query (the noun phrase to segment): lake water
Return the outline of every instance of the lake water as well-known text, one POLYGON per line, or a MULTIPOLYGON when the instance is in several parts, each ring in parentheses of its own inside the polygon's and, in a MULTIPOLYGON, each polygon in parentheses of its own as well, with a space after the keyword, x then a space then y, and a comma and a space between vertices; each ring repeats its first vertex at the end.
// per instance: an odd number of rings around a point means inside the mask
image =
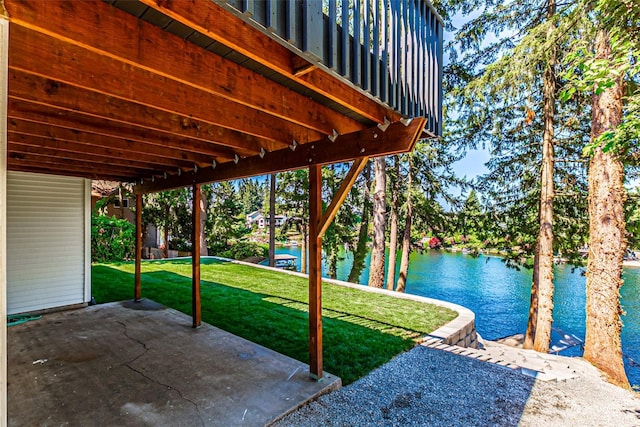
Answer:
MULTIPOLYGON (((412 253, 406 288, 407 293, 448 301, 467 307, 476 314, 476 329, 483 338, 492 340, 525 331, 529 306, 531 279, 531 270, 518 270, 507 268, 500 258, 483 256, 477 258, 460 253, 433 251, 422 254, 412 253)), ((554 329, 574 335, 583 340, 585 335, 585 278, 577 268, 574 272, 570 265, 557 265, 555 272, 554 329)), ((625 364, 630 382, 640 387, 640 368, 633 361, 640 362, 640 268, 625 268, 624 273, 625 284, 621 291, 621 300, 624 311, 622 337, 623 351, 626 355, 625 364)), ((345 280, 350 270, 352 262, 351 254, 345 254, 345 258, 338 265, 338 279, 345 280)), ((290 254, 300 257, 300 247, 279 247, 275 253, 290 254)), ((582 354, 580 346, 575 346, 559 353, 571 356, 582 354)), ((364 270, 359 283, 366 284, 369 272, 364 270)), ((554 334, 555 339, 561 337, 554 334)))

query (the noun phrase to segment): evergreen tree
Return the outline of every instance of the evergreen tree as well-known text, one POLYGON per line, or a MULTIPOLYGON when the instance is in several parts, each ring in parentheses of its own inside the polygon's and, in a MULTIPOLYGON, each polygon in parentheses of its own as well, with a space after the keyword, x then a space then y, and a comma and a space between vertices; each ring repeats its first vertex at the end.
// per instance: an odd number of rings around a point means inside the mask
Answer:
POLYGON ((573 54, 566 57, 570 67, 567 76, 574 84, 562 94, 567 99, 576 92, 592 93, 591 141, 584 151, 590 158, 588 181, 589 185, 589 250, 587 272, 587 315, 584 357, 605 373, 612 382, 624 387, 630 387, 623 366, 620 334, 622 326, 620 318, 622 311, 619 300, 622 281, 622 261, 626 249, 624 169, 625 163, 636 164, 637 144, 640 133, 640 92, 637 84, 640 77, 640 66, 637 61, 640 50, 640 4, 627 0, 584 1, 574 15, 579 19, 585 37, 575 42, 573 54))
MULTIPOLYGON (((545 352, 549 348, 553 303, 554 202, 555 180, 554 151, 557 143, 556 135, 581 140, 576 134, 583 130, 572 125, 571 119, 576 111, 575 105, 565 105, 563 111, 557 111, 555 96, 557 88, 557 51, 575 36, 575 29, 561 19, 575 8, 574 4, 563 4, 559 10, 554 0, 522 2, 486 2, 484 12, 477 18, 465 25, 457 35, 456 42, 464 55, 458 60, 455 54, 449 80, 454 87, 451 107, 456 106, 452 136, 462 144, 480 145, 489 144, 492 154, 489 173, 481 182, 483 190, 496 198, 495 206, 509 216, 518 218, 519 222, 510 222, 514 230, 504 229, 505 238, 517 236, 518 260, 522 252, 534 254, 531 305, 525 345, 545 352), (491 33, 497 37, 497 41, 485 44, 484 39, 491 33)), ((578 152, 574 146, 564 150, 575 160, 578 152)), ((461 6, 468 7, 472 3, 463 1, 461 6)), ((577 111, 585 111, 579 105, 577 111)))

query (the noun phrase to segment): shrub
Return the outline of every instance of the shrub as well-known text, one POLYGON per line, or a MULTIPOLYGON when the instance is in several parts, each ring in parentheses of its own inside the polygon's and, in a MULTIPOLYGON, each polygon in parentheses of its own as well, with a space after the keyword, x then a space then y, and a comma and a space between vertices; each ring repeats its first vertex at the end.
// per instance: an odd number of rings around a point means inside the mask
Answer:
POLYGON ((268 249, 261 245, 255 242, 241 240, 233 243, 225 247, 222 245, 218 244, 213 247, 209 247, 213 254, 223 257, 240 260, 250 257, 264 257, 268 256, 268 249))
POLYGON ((428 244, 430 249, 440 249, 442 246, 442 244, 439 238, 434 236, 430 239, 428 244))
POLYGON ((120 261, 133 258, 135 250, 135 226, 126 220, 92 214, 91 241, 92 262, 105 262, 120 261))

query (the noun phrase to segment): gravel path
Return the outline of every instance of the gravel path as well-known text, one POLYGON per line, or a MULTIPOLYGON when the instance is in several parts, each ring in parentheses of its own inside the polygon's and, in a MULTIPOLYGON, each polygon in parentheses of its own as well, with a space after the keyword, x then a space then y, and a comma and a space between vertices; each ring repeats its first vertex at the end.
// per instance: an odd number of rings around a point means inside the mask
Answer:
POLYGON ((598 371, 582 359, 562 357, 580 374, 579 378, 562 381, 541 382, 506 368, 440 350, 417 346, 352 384, 322 397, 277 422, 276 426, 488 426, 595 426, 640 427, 640 399, 637 395, 609 384, 600 379, 598 371))

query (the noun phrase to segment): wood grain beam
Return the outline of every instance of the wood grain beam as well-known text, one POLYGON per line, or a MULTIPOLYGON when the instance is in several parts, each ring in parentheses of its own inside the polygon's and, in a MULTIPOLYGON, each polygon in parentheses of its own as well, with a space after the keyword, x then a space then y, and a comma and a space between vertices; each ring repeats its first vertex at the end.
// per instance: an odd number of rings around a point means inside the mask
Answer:
POLYGON ((413 120, 406 126, 399 122, 391 124, 385 132, 376 127, 340 136, 332 143, 327 137, 315 142, 297 146, 295 151, 288 148, 265 154, 263 158, 256 156, 240 160, 237 164, 230 162, 218 165, 214 168, 199 169, 196 173, 188 173, 153 182, 146 181, 142 184, 136 185, 134 190, 138 193, 147 193, 188 186, 197 183, 215 182, 302 168, 315 164, 319 165, 351 161, 357 158, 366 156, 373 157, 411 151, 422 132, 426 123, 426 119, 419 118, 413 120))
POLYGON ((338 210, 342 205, 352 187, 369 160, 369 157, 362 157, 354 160, 354 162, 342 182, 338 190, 334 195, 329 205, 319 220, 318 233, 319 237, 323 237, 331 223, 337 214, 338 210))
POLYGON ((120 62, 139 67, 194 88, 261 111, 322 133, 329 134, 335 129, 342 133, 363 129, 363 125, 329 108, 314 102, 300 94, 235 63, 107 4, 101 1, 87 2, 69 2, 65 0, 49 0, 34 7, 28 2, 6 2, 13 23, 51 35, 66 42, 76 44, 101 55, 112 57, 120 62))
MULTIPOLYGON (((151 175, 162 169, 155 164, 131 160, 113 158, 106 156, 91 154, 83 154, 72 151, 48 148, 44 148, 47 158, 54 158, 80 161, 89 164, 108 165, 133 169, 141 171, 146 171, 143 176, 151 175)), ((15 143, 10 138, 8 147, 9 155, 14 156, 18 158, 24 155, 40 156, 43 152, 43 147, 26 144, 15 143)))
POLYGON ((108 180, 122 182, 131 182, 131 175, 121 175, 110 173, 106 171, 100 171, 99 173, 95 170, 82 173, 78 173, 78 171, 65 170, 55 166, 45 166, 25 165, 24 163, 8 162, 8 170, 43 174, 48 175, 58 175, 84 178, 98 180, 108 180))
POLYGON ((10 170, 14 170, 13 166, 22 166, 23 168, 46 169, 50 170, 52 174, 68 175, 96 179, 104 179, 105 176, 118 176, 123 178, 122 181, 129 182, 137 176, 144 176, 146 171, 129 168, 125 168, 107 165, 89 164, 82 161, 48 157, 40 155, 23 154, 15 155, 8 153, 7 157, 10 170))
POLYGON ((209 146, 213 143, 223 147, 233 147, 239 155, 257 154, 262 146, 267 151, 285 147, 287 143, 260 138, 201 121, 187 115, 176 114, 137 103, 128 101, 18 70, 9 69, 9 93, 12 98, 71 112, 76 112, 75 117, 79 114, 106 119, 120 127, 124 124, 155 131, 159 138, 164 140, 177 138, 198 141, 196 148, 203 142, 209 146))
POLYGON ((236 150, 197 140, 170 137, 163 133, 91 116, 85 115, 79 112, 62 110, 18 99, 10 98, 8 118, 78 132, 99 135, 105 138, 114 140, 114 144, 119 140, 128 141, 134 151, 139 144, 141 150, 147 150, 151 153, 163 156, 157 149, 168 149, 166 157, 179 158, 196 162, 209 162, 213 158, 230 159, 234 158, 234 152, 242 156, 256 154, 256 151, 236 150))
POLYGON ((271 115, 202 91, 180 82, 170 80, 165 77, 144 69, 99 54, 48 35, 11 23, 9 61, 11 69, 22 71, 96 91, 111 96, 178 114, 191 116, 202 121, 252 135, 276 141, 290 141, 295 140, 303 142, 318 139, 322 134, 271 115))
POLYGON ((9 132, 9 151, 15 153, 35 154, 44 153, 52 157, 84 159, 120 166, 124 166, 150 170, 166 169, 174 171, 179 168, 193 170, 193 163, 159 157, 137 152, 129 152, 108 147, 99 147, 95 145, 65 141, 52 138, 45 138, 37 136, 20 134, 9 132))
POLYGON ((81 131, 72 128, 60 127, 50 124, 37 122, 9 117, 8 122, 8 129, 11 133, 75 143, 85 145, 88 152, 93 146, 116 150, 125 154, 129 158, 135 158, 143 156, 157 156, 159 164, 173 165, 181 168, 186 163, 192 168, 194 163, 204 167, 212 164, 213 156, 209 156, 171 147, 166 148, 161 146, 123 138, 108 137, 96 133, 81 131))
POLYGON ((165 0, 139 0, 144 4, 217 41, 292 80, 375 122, 383 123, 386 116, 392 122, 400 119, 399 114, 366 95, 352 86, 323 70, 316 69, 299 76, 295 76, 294 56, 297 56, 284 46, 238 18, 222 5, 210 0, 177 1, 165 0))

